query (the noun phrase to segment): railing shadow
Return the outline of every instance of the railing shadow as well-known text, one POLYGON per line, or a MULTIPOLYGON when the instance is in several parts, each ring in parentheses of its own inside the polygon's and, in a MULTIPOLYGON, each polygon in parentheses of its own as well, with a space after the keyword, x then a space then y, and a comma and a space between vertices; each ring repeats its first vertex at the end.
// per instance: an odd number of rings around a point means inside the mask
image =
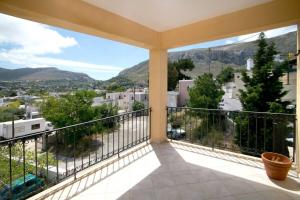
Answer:
MULTIPOLYGON (((87 169, 81 172, 78 175, 77 179, 52 190, 51 192, 47 192, 45 195, 41 195, 41 198, 34 198, 37 199, 45 199, 45 198, 53 200, 66 199, 70 199, 74 197, 92 187, 102 181, 113 175, 119 171, 140 159, 148 154, 153 151, 152 147, 145 143, 140 147, 136 148, 124 154, 125 155, 120 154, 120 157, 116 156, 111 158, 112 160, 105 164, 99 163, 100 167, 95 166, 94 169, 87 169)), ((74 178, 69 178, 72 179, 74 178)))
POLYGON ((268 179, 263 171, 257 168, 253 168, 242 163, 237 163, 214 156, 195 151, 182 145, 171 143, 163 144, 149 144, 129 153, 124 155, 112 162, 87 174, 83 170, 81 178, 71 184, 65 186, 55 193, 51 194, 50 199, 69 199, 73 198, 78 199, 86 198, 107 199, 215 199, 232 198, 237 199, 246 198, 257 199, 261 198, 266 199, 300 199, 300 191, 299 182, 290 176, 285 182, 279 182, 268 179), (106 181, 110 184, 106 186, 101 184, 106 181), (128 167, 132 170, 127 174, 128 167))

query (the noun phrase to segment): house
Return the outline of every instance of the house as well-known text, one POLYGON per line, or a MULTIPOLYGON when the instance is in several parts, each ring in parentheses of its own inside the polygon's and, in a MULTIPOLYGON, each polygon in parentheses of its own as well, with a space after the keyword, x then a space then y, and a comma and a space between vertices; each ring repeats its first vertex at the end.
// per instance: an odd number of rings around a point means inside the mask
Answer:
POLYGON ((194 82, 194 80, 179 80, 179 100, 178 105, 180 106, 184 106, 186 105, 188 100, 189 100, 189 96, 188 92, 189 88, 191 88, 193 86, 194 82))

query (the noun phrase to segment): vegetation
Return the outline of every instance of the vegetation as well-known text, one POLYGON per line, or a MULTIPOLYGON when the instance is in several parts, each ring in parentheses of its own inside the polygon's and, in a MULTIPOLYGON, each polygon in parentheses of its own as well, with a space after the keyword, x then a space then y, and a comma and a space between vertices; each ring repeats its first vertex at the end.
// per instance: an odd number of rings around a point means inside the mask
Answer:
POLYGON ((21 119, 24 117, 25 113, 25 109, 19 109, 20 102, 19 101, 15 101, 8 104, 8 107, 0 107, 0 122, 2 122, 11 121, 12 119, 16 120, 21 119))
POLYGON ((213 78, 212 74, 205 74, 201 76, 198 76, 196 80, 194 81, 194 85, 191 89, 190 87, 189 93, 190 99, 188 103, 189 106, 195 108, 207 108, 214 109, 218 108, 218 105, 224 93, 222 90, 220 85, 213 78))
POLYGON ((139 101, 134 101, 133 105, 132 106, 132 110, 135 111, 141 110, 145 108, 145 107, 144 103, 143 103, 139 101))
MULTIPOLYGON (((245 111, 272 112, 280 113, 286 111, 286 107, 289 102, 283 101, 281 99, 287 92, 283 90, 283 85, 279 78, 283 76, 284 71, 287 67, 287 63, 277 63, 274 61, 274 57, 277 53, 274 43, 267 43, 264 33, 261 33, 257 42, 258 48, 254 58, 254 65, 252 77, 248 76, 245 72, 242 74, 245 85, 245 90, 240 91, 241 93, 240 99, 245 111)), ((283 153, 284 152, 288 153, 285 142, 285 138, 288 133, 288 129, 284 130, 287 126, 288 122, 285 118, 277 119, 276 126, 274 124, 276 119, 268 118, 269 119, 258 118, 257 121, 249 120, 250 116, 246 113, 236 118, 237 128, 237 132, 236 143, 240 145, 241 148, 249 147, 256 145, 258 149, 283 153), (281 133, 277 133, 278 129, 281 133)))
POLYGON ((118 77, 114 77, 108 80, 103 82, 102 84, 103 88, 107 90, 107 92, 116 92, 125 91, 126 89, 134 87, 135 85, 131 79, 121 76, 116 76, 118 77))
MULTIPOLYGON (((12 180, 14 180, 23 176, 23 153, 22 144, 23 143, 19 142, 13 145, 11 150, 12 154, 12 180)), ((2 184, 9 184, 9 153, 8 146, 0 146, 0 181, 1 179, 0 185, 0 189, 2 184)), ((26 149, 25 154, 25 174, 30 173, 35 174, 35 154, 33 150, 26 149)), ((37 152, 38 171, 38 175, 41 176, 45 176, 46 158, 46 153, 41 152, 37 152)), ((56 165, 55 157, 52 153, 48 153, 48 164, 54 166, 56 165)))
POLYGON ((5 91, 0 91, 0 98, 5 97, 12 97, 17 96, 17 92, 12 90, 3 90, 5 91))
POLYGON ((261 33, 258 42, 258 50, 254 57, 254 63, 253 74, 251 78, 246 72, 242 72, 243 80, 246 90, 242 90, 240 99, 242 103, 244 110, 252 111, 269 112, 283 112, 288 104, 289 102, 282 101, 281 98, 287 94, 287 91, 283 91, 283 84, 279 78, 282 77, 288 63, 274 63, 274 57, 277 53, 274 43, 267 44, 264 33, 261 33))
MULTIPOLYGON (((97 94, 93 91, 78 91, 73 94, 68 94, 61 98, 48 97, 42 104, 41 109, 42 113, 45 118, 53 123, 53 125, 57 128, 63 127, 93 120, 107 117, 112 116, 117 114, 117 107, 110 105, 104 104, 104 105, 92 107, 93 99, 97 94)), ((65 134, 66 137, 64 138, 68 143, 72 143, 74 138, 78 142, 82 138, 89 133, 85 128, 85 131, 76 130, 72 130, 72 134, 65 134)), ((103 122, 102 124, 98 123, 91 129, 92 133, 91 134, 103 131, 106 128, 112 128, 114 124, 113 122, 103 122)))
POLYGON ((116 84, 117 83, 114 83, 106 87, 107 92, 110 92, 108 93, 113 92, 122 92, 126 91, 126 88, 124 86, 116 84))
POLYGON ((221 70, 223 71, 219 72, 221 73, 217 75, 217 81, 221 84, 222 84, 232 81, 234 77, 234 69, 231 67, 227 67, 221 70))
MULTIPOLYGON (((222 66, 230 66, 236 70, 239 69, 245 69, 245 65, 248 58, 253 56, 257 50, 257 46, 255 42, 247 42, 238 44, 230 45, 226 45, 226 47, 211 48, 211 54, 209 57, 208 49, 202 48, 184 51, 174 52, 170 52, 168 55, 170 62, 172 62, 183 58, 187 58, 192 60, 195 66, 195 67, 192 71, 188 71, 184 74, 193 78, 194 78, 198 75, 201 75, 208 72, 208 61, 210 56, 211 63, 210 70, 214 77, 215 77, 221 72, 222 66)), ((148 69, 149 61, 144 61, 136 65, 123 71, 115 78, 120 77, 124 77, 129 79, 135 84, 142 84, 147 85, 148 75, 148 69)), ((279 51, 283 54, 287 54, 290 52, 296 52, 296 32, 292 32, 287 34, 268 39, 267 40, 268 42, 273 41, 276 45, 279 51)), ((105 83, 106 84, 112 83, 108 79, 105 83)))
POLYGON ((175 90, 179 80, 187 79, 191 79, 191 78, 183 73, 184 72, 193 70, 195 66, 192 60, 190 59, 180 59, 178 60, 173 62, 169 62, 168 65, 168 90, 171 91, 175 90))
MULTIPOLYGON (((190 99, 187 106, 194 108, 200 108, 217 109, 220 101, 224 93, 221 88, 221 85, 217 81, 213 79, 213 74, 205 74, 198 76, 194 83, 194 87, 190 88, 189 93, 190 99)), ((224 117, 218 117, 214 116, 214 114, 209 111, 204 110, 200 111, 194 110, 190 110, 185 114, 195 119, 190 119, 196 122, 195 127, 191 133, 193 140, 199 140, 204 145, 208 145, 209 141, 214 141, 213 145, 214 144, 218 144, 220 139, 223 134, 223 129, 217 125, 222 123, 224 121, 224 117)))

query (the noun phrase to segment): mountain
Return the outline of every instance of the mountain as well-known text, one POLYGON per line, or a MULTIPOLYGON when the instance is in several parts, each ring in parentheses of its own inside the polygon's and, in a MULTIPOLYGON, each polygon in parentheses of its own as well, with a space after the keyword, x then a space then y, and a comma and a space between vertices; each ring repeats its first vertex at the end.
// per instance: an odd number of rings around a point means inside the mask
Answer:
MULTIPOLYGON (((209 71, 209 60, 211 60, 210 69, 211 73, 215 75, 219 74, 223 67, 230 66, 236 69, 245 69, 246 61, 248 58, 252 58, 257 48, 255 40, 251 42, 247 42, 227 45, 211 48, 211 52, 209 57, 209 50, 206 48, 202 48, 176 52, 169 52, 169 60, 173 61, 184 58, 188 58, 192 59, 195 65, 195 69, 190 72, 186 72, 187 75, 194 77, 202 74, 209 71)), ((128 79, 132 81, 138 85, 147 85, 148 75, 148 60, 140 63, 130 68, 124 70, 120 72, 117 76, 105 82, 108 84, 114 82, 119 78, 122 79, 128 79)), ((296 32, 291 32, 286 34, 272 38, 266 40, 269 42, 274 42, 276 46, 278 52, 285 58, 289 52, 296 52, 296 32)))
POLYGON ((15 81, 20 80, 18 81, 24 80, 35 81, 40 80, 38 81, 57 80, 71 80, 75 81, 90 82, 95 80, 83 73, 78 73, 61 70, 60 70, 56 68, 49 67, 51 68, 30 68, 10 69, 0 68, 0 81, 15 81))

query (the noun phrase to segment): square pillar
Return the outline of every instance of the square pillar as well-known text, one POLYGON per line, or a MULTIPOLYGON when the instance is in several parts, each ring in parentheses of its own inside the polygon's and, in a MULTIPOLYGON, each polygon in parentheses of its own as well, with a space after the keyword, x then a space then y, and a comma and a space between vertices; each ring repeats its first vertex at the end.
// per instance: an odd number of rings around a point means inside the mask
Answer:
MULTIPOLYGON (((300 174, 300 55, 298 55, 297 58, 297 74, 296 97, 296 117, 297 121, 296 128, 296 166, 298 174, 300 174)), ((297 53, 300 49, 300 22, 298 22, 297 27, 297 53)))
POLYGON ((163 142, 167 140, 166 134, 167 120, 167 112, 166 108, 167 104, 167 78, 168 74, 167 72, 168 58, 168 54, 166 49, 156 49, 154 50, 150 50, 149 69, 149 105, 152 109, 151 116, 151 127, 150 131, 151 136, 150 141, 154 143, 159 143, 163 142))

